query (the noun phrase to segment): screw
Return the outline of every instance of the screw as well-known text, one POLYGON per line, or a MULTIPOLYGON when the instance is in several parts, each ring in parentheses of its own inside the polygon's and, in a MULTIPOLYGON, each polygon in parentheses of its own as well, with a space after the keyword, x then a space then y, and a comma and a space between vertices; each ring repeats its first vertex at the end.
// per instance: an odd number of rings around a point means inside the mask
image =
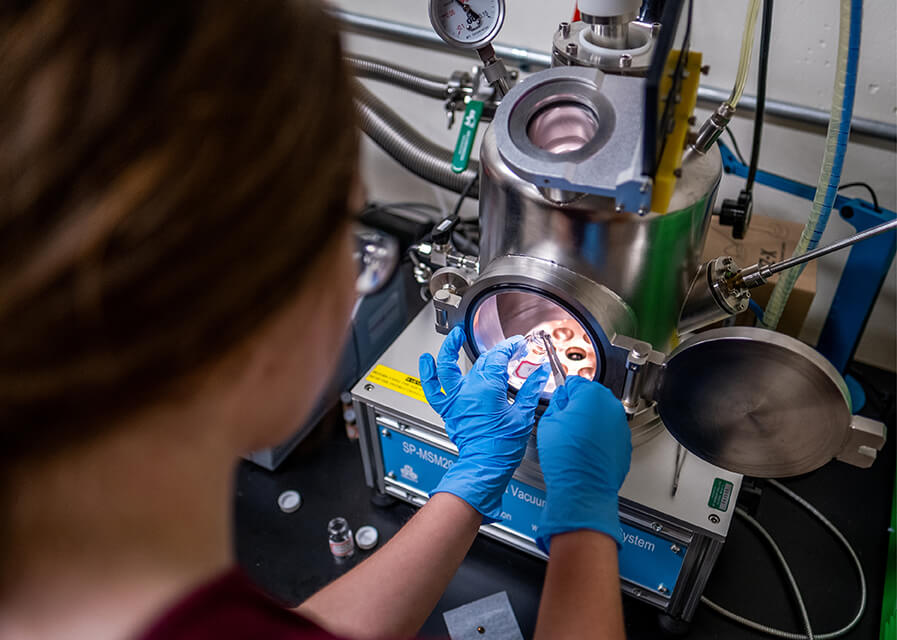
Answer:
POLYGON ((715 514, 711 514, 707 517, 709 521, 714 524, 719 524, 720 520, 719 516, 715 514))
POLYGON ((663 528, 661 524, 656 522, 652 522, 651 524, 651 528, 656 532, 660 532, 664 529, 663 528))
POLYGON ((623 212, 623 206, 622 204, 618 204, 615 206, 615 210, 618 214, 619 213, 623 212))
POLYGON ((485 632, 485 628, 482 626, 478 626, 476 629, 478 634, 484 634, 485 632))
POLYGON ((565 38, 569 36, 570 30, 570 22, 560 22, 558 29, 560 32, 562 37, 565 38))
POLYGON ((386 438, 392 437, 390 435, 389 429, 384 428, 382 429, 381 430, 381 435, 386 438))
POLYGON ((395 472, 391 471, 390 470, 387 474, 387 477, 391 479, 395 479, 396 475, 395 472))
POLYGON ((709 73, 710 69, 710 65, 704 65, 700 68, 700 72, 704 75, 710 74, 709 73))
POLYGON ((694 126, 696 123, 696 117, 694 116, 690 116, 688 119, 688 123, 690 126, 694 126))
POLYGON ((367 384, 365 384, 364 389, 369 392, 374 390, 375 386, 369 383, 367 384))
POLYGON ((448 289, 438 289, 433 295, 434 300, 441 302, 445 302, 449 300, 451 293, 448 289))
POLYGON ((566 45, 565 49, 566 53, 572 56, 576 56, 578 53, 578 46, 574 43, 571 42, 566 45))
POLYGON ((647 214, 648 212, 648 210, 646 208, 642 207, 637 210, 638 215, 643 216, 647 214))
POLYGON ((669 589, 662 584, 661 584, 657 586, 657 590, 659 593, 664 594, 668 593, 669 589))
POLYGON ((674 544, 670 547, 671 553, 672 551, 675 555, 676 554, 680 553, 681 549, 678 545, 674 544))
POLYGON ((641 589, 635 588, 632 593, 634 597, 641 597, 643 592, 642 591, 641 589))
POLYGON ((681 177, 683 172, 681 168, 677 168, 673 170, 673 173, 674 177, 679 178, 681 177))
POLYGON ((642 182, 639 189, 641 193, 646 193, 650 186, 649 180, 648 182, 647 180, 642 182))
POLYGON ((619 60, 619 66, 622 68, 629 68, 632 64, 632 55, 624 53, 620 55, 619 60))

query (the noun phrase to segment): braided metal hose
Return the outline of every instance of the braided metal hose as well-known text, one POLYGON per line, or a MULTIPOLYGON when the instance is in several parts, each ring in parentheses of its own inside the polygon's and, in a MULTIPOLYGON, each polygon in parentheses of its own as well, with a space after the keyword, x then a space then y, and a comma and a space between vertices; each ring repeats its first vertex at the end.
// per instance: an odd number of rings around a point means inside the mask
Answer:
MULTIPOLYGON (((453 152, 434 143, 414 129, 396 113, 359 83, 355 84, 355 101, 361 129, 379 146, 388 154, 412 173, 428 181, 455 192, 460 193, 479 173, 479 163, 472 159, 467 169, 460 173, 452 172, 451 165, 453 152)), ((478 189, 476 185, 469 195, 478 198, 478 189)))
POLYGON ((383 81, 415 92, 430 97, 438 99, 445 99, 448 95, 447 89, 448 79, 423 73, 370 58, 353 54, 345 56, 345 61, 357 77, 383 81))

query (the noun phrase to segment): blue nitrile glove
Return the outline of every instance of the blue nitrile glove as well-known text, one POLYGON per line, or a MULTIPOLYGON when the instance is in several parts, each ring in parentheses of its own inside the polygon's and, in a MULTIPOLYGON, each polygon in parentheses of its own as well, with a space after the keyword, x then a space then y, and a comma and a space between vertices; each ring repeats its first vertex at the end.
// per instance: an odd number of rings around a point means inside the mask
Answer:
POLYGON ((621 402, 604 385, 571 375, 554 393, 550 403, 537 427, 537 442, 540 463, 548 495, 538 530, 537 543, 544 552, 548 552, 551 535, 587 528, 604 533, 616 540, 619 549, 622 540, 618 509, 618 492, 629 470, 632 447, 630 430, 621 402))
POLYGON ((448 492, 460 497, 484 516, 484 523, 501 520, 501 500, 506 487, 523 456, 534 424, 534 415, 542 389, 550 373, 547 363, 528 377, 511 404, 508 398, 508 365, 515 352, 526 340, 521 336, 515 336, 500 343, 479 358, 470 372, 463 376, 456 362, 464 340, 464 331, 458 326, 449 333, 440 350, 437 364, 429 353, 422 354, 419 363, 422 388, 430 404, 443 418, 449 438, 459 448, 459 458, 446 472, 439 484, 431 493, 448 492))

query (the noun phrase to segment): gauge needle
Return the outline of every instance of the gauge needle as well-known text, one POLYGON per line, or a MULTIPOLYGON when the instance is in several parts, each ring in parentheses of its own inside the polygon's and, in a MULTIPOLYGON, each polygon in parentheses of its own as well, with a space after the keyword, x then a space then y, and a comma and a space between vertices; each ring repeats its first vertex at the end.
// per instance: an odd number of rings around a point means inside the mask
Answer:
POLYGON ((468 15, 469 22, 472 21, 476 21, 480 20, 480 16, 466 3, 461 0, 455 0, 463 9, 468 15))
POLYGON ((566 376, 559 359, 557 353, 550 336, 546 331, 539 331, 537 336, 544 344, 555 383, 557 387, 563 386, 565 382, 566 376))

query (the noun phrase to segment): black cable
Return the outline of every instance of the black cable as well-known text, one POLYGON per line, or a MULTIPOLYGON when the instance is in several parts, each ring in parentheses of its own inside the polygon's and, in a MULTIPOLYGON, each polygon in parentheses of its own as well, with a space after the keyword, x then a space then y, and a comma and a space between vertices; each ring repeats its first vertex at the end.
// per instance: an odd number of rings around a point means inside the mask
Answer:
POLYGON ((727 125, 725 130, 729 137, 731 141, 733 146, 733 150, 736 156, 743 165, 747 164, 742 154, 736 138, 727 125))
POLYGON ((461 192, 450 217, 455 217, 459 215, 462 204, 478 181, 478 175, 475 175, 468 183, 461 192))
POLYGON ((881 211, 877 195, 873 188, 868 183, 862 182, 843 183, 838 187, 838 191, 849 188, 858 187, 864 188, 870 193, 875 211, 881 211))
POLYGON ((751 157, 745 189, 748 193, 752 192, 757 170, 762 136, 762 131, 765 109, 768 65, 773 14, 773 0, 764 0, 760 44, 756 102, 751 157))

